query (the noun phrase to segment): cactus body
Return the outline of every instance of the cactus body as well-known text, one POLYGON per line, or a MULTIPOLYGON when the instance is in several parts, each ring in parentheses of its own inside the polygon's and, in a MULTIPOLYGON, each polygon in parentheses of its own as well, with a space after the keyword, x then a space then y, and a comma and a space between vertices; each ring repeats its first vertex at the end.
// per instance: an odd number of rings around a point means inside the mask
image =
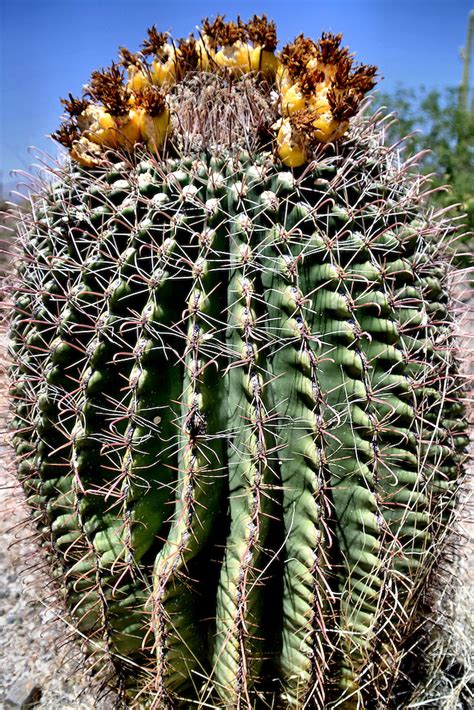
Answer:
POLYGON ((90 168, 67 163, 57 181, 35 200, 33 214, 25 220, 11 328, 13 404, 18 471, 69 608, 92 653, 112 664, 124 696, 156 708, 200 702, 212 707, 386 707, 405 640, 410 637, 417 606, 449 526, 461 476, 465 435, 447 292, 449 271, 441 243, 450 230, 449 222, 421 205, 422 185, 383 144, 381 119, 358 119, 342 142, 319 151, 313 164, 295 171, 286 168, 267 150, 197 150, 186 155, 157 158, 143 151, 90 168))

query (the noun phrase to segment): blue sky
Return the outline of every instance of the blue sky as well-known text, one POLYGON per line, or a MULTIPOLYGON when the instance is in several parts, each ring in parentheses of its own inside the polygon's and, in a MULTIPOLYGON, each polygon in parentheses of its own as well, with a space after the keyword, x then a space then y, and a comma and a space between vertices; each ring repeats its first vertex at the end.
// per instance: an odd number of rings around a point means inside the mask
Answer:
POLYGON ((217 0, 207 1, 177 0, 0 0, 0 166, 3 182, 11 183, 10 171, 15 168, 27 169, 33 159, 27 150, 30 145, 52 152, 58 150, 46 135, 57 128, 61 111, 58 97, 79 93, 94 69, 106 66, 117 57, 118 45, 124 45, 133 51, 139 48, 149 26, 155 23, 160 30, 171 30, 175 37, 186 36, 206 16, 214 16, 219 12, 234 20, 238 13, 245 19, 265 12, 277 22, 280 47, 302 31, 316 40, 324 30, 343 33, 344 40, 359 61, 378 65, 384 78, 380 85, 383 90, 391 90, 399 83, 414 87, 442 88, 459 84, 462 68, 459 50, 465 43, 468 13, 474 6, 473 0, 276 0, 272 2, 217 0))

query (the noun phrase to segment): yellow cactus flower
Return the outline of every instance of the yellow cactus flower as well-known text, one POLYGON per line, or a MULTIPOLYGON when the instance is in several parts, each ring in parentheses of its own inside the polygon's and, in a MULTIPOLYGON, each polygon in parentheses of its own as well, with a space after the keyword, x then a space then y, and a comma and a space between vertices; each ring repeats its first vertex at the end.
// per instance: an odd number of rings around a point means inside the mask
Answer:
POLYGON ((170 132, 171 125, 169 109, 166 107, 162 112, 157 115, 152 115, 142 110, 140 116, 140 126, 142 138, 152 152, 158 152, 164 144, 166 137, 170 132))
POLYGON ((298 111, 305 110, 306 106, 306 101, 301 91, 299 84, 295 83, 284 93, 282 95, 282 114, 288 116, 298 111))
POLYGON ((325 143, 335 140, 343 135, 349 126, 349 121, 339 121, 334 119, 330 111, 327 111, 314 120, 312 124, 315 130, 315 138, 319 141, 325 143))
POLYGON ((230 45, 225 45, 214 55, 214 60, 219 67, 229 69, 237 73, 243 73, 251 71, 251 60, 252 46, 239 40, 230 45))
POLYGON ((278 155, 283 164, 288 167, 298 167, 304 164, 307 160, 307 154, 304 142, 304 137, 293 128, 289 118, 285 118, 282 123, 277 136, 277 141, 278 155))
POLYGON ((130 65, 127 67, 128 77, 127 88, 129 92, 131 92, 133 99, 133 94, 137 93, 143 90, 150 82, 148 78, 144 73, 134 65, 130 65))
POLYGON ((177 80, 179 58, 179 54, 171 44, 165 44, 162 50, 165 58, 164 62, 163 60, 157 58, 152 62, 151 75, 152 83, 160 87, 164 87, 168 88, 175 84, 177 80))
POLYGON ((279 66, 279 62, 273 51, 267 50, 260 46, 256 46, 251 52, 250 59, 250 66, 252 71, 258 71, 269 78, 274 78, 279 66))
POLYGON ((117 147, 117 126, 116 119, 102 106, 91 104, 78 116, 77 121, 78 126, 86 138, 100 146, 112 148, 117 147))

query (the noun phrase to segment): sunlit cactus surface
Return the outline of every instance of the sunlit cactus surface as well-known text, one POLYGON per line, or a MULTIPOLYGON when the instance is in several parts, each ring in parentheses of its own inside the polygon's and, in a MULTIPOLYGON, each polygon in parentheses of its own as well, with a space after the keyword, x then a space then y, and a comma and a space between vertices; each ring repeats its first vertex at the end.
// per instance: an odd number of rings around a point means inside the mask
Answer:
POLYGON ((384 145, 384 117, 358 111, 365 93, 374 86, 375 67, 356 64, 338 35, 325 33, 317 43, 301 35, 278 52, 275 25, 264 17, 228 23, 219 17, 204 23, 196 36, 176 41, 152 27, 140 52, 121 49, 118 64, 93 73, 82 97, 63 100, 67 115, 55 136, 70 152, 31 196, 31 211, 22 219, 11 323, 13 436, 20 479, 59 588, 89 655, 131 708, 396 708, 408 702, 411 684, 403 677, 408 650, 416 646, 426 595, 452 523, 466 445, 461 388, 455 354, 446 247, 453 229, 448 217, 427 207, 428 184, 394 147, 384 145))

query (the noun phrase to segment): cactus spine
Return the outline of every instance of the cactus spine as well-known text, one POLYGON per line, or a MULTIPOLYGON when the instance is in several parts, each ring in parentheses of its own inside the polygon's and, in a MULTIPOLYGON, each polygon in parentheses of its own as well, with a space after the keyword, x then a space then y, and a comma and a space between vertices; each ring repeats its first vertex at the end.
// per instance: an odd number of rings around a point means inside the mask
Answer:
POLYGON ((449 269, 443 246, 452 230, 449 220, 423 204, 424 184, 383 140, 383 117, 352 117, 373 80, 374 67, 354 67, 338 36, 324 35, 318 44, 300 36, 277 57, 274 24, 256 16, 248 23, 204 22, 202 37, 171 44, 153 28, 140 56, 121 50, 129 82, 118 68, 94 73, 87 96, 64 102, 69 116, 56 135, 72 155, 35 199, 21 226, 20 257, 11 318, 12 394, 18 473, 70 612, 103 666, 113 665, 117 686, 130 702, 156 708, 201 704, 208 707, 397 707, 396 674, 418 618, 419 603, 449 530, 462 473, 466 437, 448 297, 449 269))

